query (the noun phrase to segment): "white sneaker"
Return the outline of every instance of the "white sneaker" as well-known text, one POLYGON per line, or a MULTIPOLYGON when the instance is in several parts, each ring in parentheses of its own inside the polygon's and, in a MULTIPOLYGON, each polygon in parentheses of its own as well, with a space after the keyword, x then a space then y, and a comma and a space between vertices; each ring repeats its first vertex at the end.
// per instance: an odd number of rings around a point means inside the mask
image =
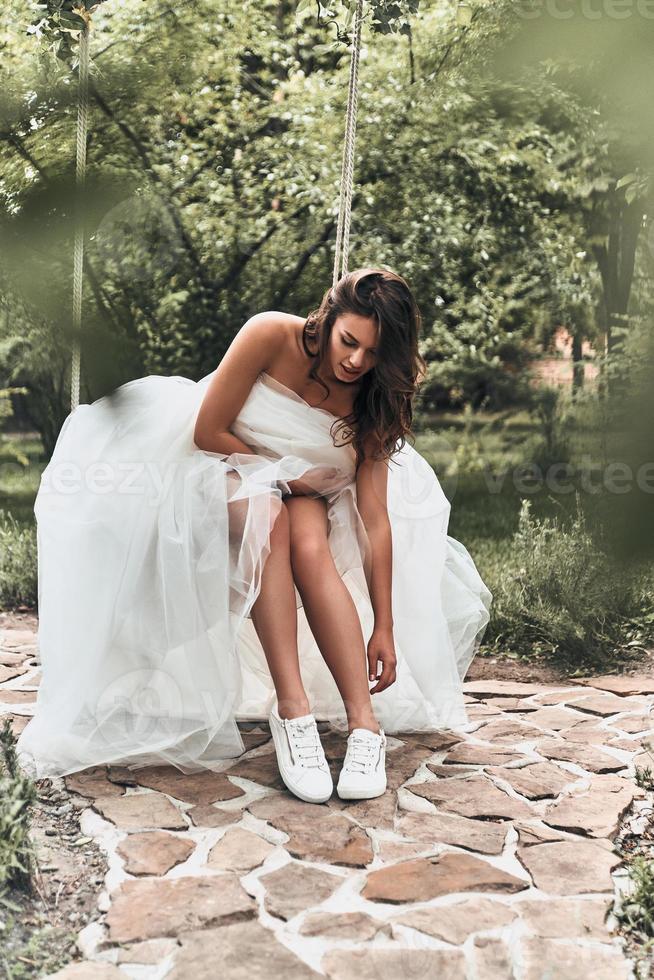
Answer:
POLYGON ((343 799, 364 799, 377 797, 385 792, 387 785, 385 766, 386 737, 381 726, 379 734, 364 728, 355 728, 348 736, 346 753, 337 786, 338 795, 343 799))
POLYGON ((333 781, 320 739, 315 719, 312 714, 290 719, 281 719, 276 705, 269 715, 270 727, 276 751, 279 770, 284 783, 291 792, 306 802, 321 803, 329 799, 333 791, 333 781))

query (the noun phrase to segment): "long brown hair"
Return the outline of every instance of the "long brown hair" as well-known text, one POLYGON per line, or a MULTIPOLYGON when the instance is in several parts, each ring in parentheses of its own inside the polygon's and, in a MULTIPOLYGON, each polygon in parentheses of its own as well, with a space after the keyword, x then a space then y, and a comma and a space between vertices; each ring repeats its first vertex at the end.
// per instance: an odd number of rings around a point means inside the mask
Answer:
POLYGON ((418 340, 422 325, 421 313, 405 279, 394 272, 379 268, 361 268, 345 274, 336 285, 326 291, 318 309, 310 312, 302 330, 302 342, 305 353, 314 361, 308 375, 326 388, 326 398, 330 390, 316 372, 326 357, 332 329, 337 318, 347 312, 376 319, 379 329, 375 367, 365 373, 351 413, 339 422, 337 432, 344 426, 349 437, 342 444, 354 443, 358 466, 365 456, 364 448, 368 438, 372 438, 374 459, 388 459, 403 447, 407 438, 415 439, 411 426, 413 419, 412 401, 426 371, 426 365, 418 349, 418 340), (318 345, 318 352, 309 350, 307 340, 318 345))

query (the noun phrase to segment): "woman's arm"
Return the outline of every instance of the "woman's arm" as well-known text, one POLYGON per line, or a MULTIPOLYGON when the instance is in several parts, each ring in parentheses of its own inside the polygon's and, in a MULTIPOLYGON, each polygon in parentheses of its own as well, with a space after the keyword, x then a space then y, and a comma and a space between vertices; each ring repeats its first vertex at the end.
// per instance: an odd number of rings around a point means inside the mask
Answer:
POLYGON ((384 461, 376 461, 370 458, 370 442, 366 448, 366 457, 359 465, 356 476, 357 506, 363 520, 371 545, 372 553, 371 600, 374 611, 376 628, 393 628, 393 622, 391 598, 392 578, 392 539, 387 507, 388 462, 384 461))
POLYGON ((370 457, 370 442, 365 447, 365 458, 358 468, 356 477, 357 505, 366 529, 372 550, 372 563, 370 589, 371 601, 374 612, 374 627, 367 646, 367 656, 370 680, 377 680, 376 685, 370 689, 370 694, 378 693, 396 681, 397 660, 394 646, 392 604, 392 537, 387 505, 388 462, 376 461, 370 457), (382 663, 382 673, 378 673, 378 663, 382 663))
POLYGON ((254 451, 230 432, 229 428, 240 411, 259 374, 267 369, 286 339, 286 326, 276 312, 263 312, 253 316, 240 328, 222 359, 207 389, 196 419, 193 440, 198 449, 225 454, 240 453, 255 455, 254 451))

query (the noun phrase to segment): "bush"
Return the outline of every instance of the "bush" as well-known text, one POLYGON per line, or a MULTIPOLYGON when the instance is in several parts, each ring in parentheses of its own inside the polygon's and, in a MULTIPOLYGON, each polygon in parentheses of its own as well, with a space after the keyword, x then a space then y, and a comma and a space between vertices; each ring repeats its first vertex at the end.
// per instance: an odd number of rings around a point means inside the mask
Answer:
POLYGON ((22 526, 8 513, 0 510, 0 607, 5 608, 14 608, 20 605, 36 606, 38 594, 37 549, 36 526, 22 526))
POLYGON ((494 592, 494 612, 491 631, 494 646, 526 656, 542 652, 564 660, 567 667, 602 661, 634 640, 634 629, 641 629, 649 639, 654 631, 651 613, 652 593, 651 582, 643 570, 622 568, 614 563, 588 531, 577 492, 577 512, 568 528, 563 528, 555 518, 533 519, 530 512, 531 500, 522 499, 518 529, 513 537, 509 560, 503 567, 494 592))
POLYGON ((28 885, 34 865, 34 851, 29 835, 31 805, 36 801, 37 792, 35 784, 30 777, 22 772, 18 765, 15 748, 16 740, 11 728, 11 722, 7 717, 0 732, 3 758, 2 772, 0 774, 0 899, 4 899, 9 888, 13 886, 24 888, 28 885))

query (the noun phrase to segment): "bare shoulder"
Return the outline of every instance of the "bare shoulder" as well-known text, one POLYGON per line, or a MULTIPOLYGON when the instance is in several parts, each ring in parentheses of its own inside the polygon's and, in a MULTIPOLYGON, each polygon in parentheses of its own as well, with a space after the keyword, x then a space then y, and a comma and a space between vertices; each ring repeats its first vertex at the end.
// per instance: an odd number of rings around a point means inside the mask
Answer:
POLYGON ((210 443, 215 432, 226 432, 237 415, 261 372, 269 371, 271 367, 288 348, 292 331, 286 314, 276 311, 263 311, 252 316, 240 327, 216 369, 208 386, 196 420, 194 440, 198 446, 210 443))

